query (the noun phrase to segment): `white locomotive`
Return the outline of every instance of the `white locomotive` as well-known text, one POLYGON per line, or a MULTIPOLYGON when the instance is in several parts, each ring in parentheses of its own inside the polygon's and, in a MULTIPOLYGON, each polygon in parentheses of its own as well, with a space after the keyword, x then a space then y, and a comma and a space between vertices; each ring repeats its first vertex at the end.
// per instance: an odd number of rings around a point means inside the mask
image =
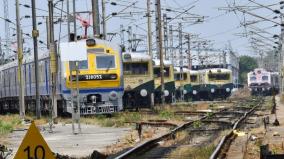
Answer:
POLYGON ((270 95, 279 93, 279 73, 277 72, 269 72, 262 68, 257 68, 247 74, 248 80, 248 86, 250 90, 252 95, 270 95))

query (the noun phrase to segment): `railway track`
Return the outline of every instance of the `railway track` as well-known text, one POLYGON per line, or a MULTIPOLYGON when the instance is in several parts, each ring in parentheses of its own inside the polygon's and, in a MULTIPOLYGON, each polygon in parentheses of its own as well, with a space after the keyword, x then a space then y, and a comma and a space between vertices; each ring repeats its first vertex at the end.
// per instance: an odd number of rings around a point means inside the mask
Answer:
POLYGON ((211 156, 213 159, 220 155, 220 153, 225 146, 223 145, 226 140, 230 138, 234 135, 233 131, 240 127, 241 123, 250 115, 262 104, 263 100, 261 99, 254 99, 250 100, 246 100, 241 103, 236 103, 233 107, 229 108, 225 108, 218 111, 219 112, 208 113, 205 115, 194 121, 187 122, 182 125, 175 128, 169 132, 161 136, 144 142, 122 153, 114 158, 118 159, 137 158, 135 159, 144 158, 168 158, 169 152, 176 149, 181 146, 192 147, 204 146, 220 137, 222 132, 227 131, 226 136, 222 137, 214 152, 211 156), (196 137, 199 142, 192 142, 191 139, 179 143, 175 143, 170 145, 163 145, 168 140, 175 139, 177 132, 185 131, 190 134, 190 138, 196 137))

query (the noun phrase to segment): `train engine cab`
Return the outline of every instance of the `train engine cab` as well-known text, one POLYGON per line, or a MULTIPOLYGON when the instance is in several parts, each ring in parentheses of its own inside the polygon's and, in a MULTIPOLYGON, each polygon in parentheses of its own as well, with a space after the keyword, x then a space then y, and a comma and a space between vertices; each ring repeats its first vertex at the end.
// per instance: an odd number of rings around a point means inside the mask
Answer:
MULTIPOLYGON (((172 101, 175 97, 175 87, 174 76, 174 72, 173 65, 168 61, 164 61, 164 83, 165 87, 164 91, 165 101, 167 103, 172 103, 172 101)), ((155 59, 154 62, 153 71, 154 69, 154 74, 155 92, 155 103, 161 103, 161 82, 160 65, 160 61, 155 59)))
POLYGON ((190 79, 190 70, 186 68, 182 68, 182 72, 180 68, 181 67, 175 67, 174 70, 174 75, 176 91, 176 99, 178 100, 185 101, 183 100, 188 101, 190 97, 189 93, 193 91, 192 90, 190 79))
POLYGON ((67 112, 72 113, 72 102, 74 94, 79 97, 80 108, 80 112, 82 115, 101 114, 108 114, 122 110, 123 81, 121 52, 119 46, 113 44, 107 41, 98 39, 88 39, 86 40, 82 40, 75 42, 66 43, 61 45, 62 70, 63 80, 62 84, 63 86, 62 95, 65 100, 67 112), (73 59, 82 59, 82 56, 86 56, 84 60, 74 62, 73 59), (72 58, 74 54, 81 57, 72 58), (76 90, 78 86, 79 94, 76 94, 76 90), (78 72, 73 69, 77 66, 78 72))
POLYGON ((230 96, 233 88, 232 73, 232 71, 228 69, 218 68, 214 68, 216 69, 212 69, 206 70, 206 82, 208 90, 210 93, 210 97, 216 98, 220 98, 224 99, 230 96))
POLYGON ((124 108, 127 109, 131 109, 136 108, 134 109, 143 108, 148 108, 151 106, 152 96, 153 92, 154 94, 154 86, 153 69, 151 56, 145 53, 123 53, 123 63, 124 85, 124 90, 123 100, 124 108))
POLYGON ((214 69, 210 69, 200 70, 198 74, 199 76, 199 84, 195 86, 193 86, 193 96, 197 96, 195 98, 199 99, 201 98, 205 99, 212 100, 215 98, 220 98, 224 99, 230 96, 233 88, 232 75, 232 71, 228 69, 218 68, 212 68, 214 69))
POLYGON ((277 94, 279 91, 279 73, 275 72, 269 72, 264 69, 260 68, 258 68, 253 71, 248 73, 248 86, 250 90, 252 95, 272 95, 273 93, 277 94))

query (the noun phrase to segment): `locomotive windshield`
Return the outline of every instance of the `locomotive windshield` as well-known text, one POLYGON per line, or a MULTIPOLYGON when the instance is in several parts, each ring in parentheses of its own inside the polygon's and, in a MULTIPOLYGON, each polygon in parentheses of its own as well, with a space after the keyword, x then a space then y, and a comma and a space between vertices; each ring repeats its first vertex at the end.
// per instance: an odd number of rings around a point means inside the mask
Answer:
POLYGON ((191 82, 197 82, 197 75, 190 75, 190 78, 191 82))
POLYGON ((230 78, 230 74, 224 74, 226 73, 220 74, 216 74, 212 73, 208 75, 210 81, 211 80, 229 80, 230 78))
POLYGON ((267 81, 268 80, 268 76, 262 76, 262 80, 267 81))
MULTIPOLYGON (((160 77, 160 67, 156 67, 155 69, 154 67, 154 76, 155 78, 160 77)), ((169 67, 165 67, 164 70, 164 77, 169 77, 169 67)))
POLYGON ((252 76, 254 77, 250 77, 251 82, 252 81, 255 81, 256 79, 256 77, 252 76))
POLYGON ((181 77, 181 73, 177 73, 174 75, 174 79, 180 81, 178 80, 184 79, 182 80, 187 80, 187 74, 185 73, 183 73, 183 77, 181 77))
POLYGON ((124 74, 127 75, 144 75, 148 74, 148 63, 125 63, 123 64, 124 70, 124 74))
POLYGON ((109 55, 107 56, 96 56, 96 63, 97 69, 108 69, 115 68, 115 57, 113 56, 109 56, 109 55))

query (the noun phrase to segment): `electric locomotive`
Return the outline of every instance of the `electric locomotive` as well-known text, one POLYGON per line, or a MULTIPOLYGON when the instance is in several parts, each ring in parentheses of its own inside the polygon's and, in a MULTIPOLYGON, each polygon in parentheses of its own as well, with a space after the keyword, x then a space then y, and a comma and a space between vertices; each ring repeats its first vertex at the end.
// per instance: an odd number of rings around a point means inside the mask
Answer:
POLYGON ((124 90, 123 101, 124 107, 125 109, 132 108, 137 108, 135 109, 141 108, 150 107, 154 91, 154 87, 153 68, 151 56, 145 53, 129 52, 131 53, 123 53, 123 63, 124 85, 124 90))
MULTIPOLYGON (((122 110, 123 81, 121 51, 119 46, 109 42, 109 41, 92 38, 88 39, 85 39, 74 42, 60 43, 60 53, 58 59, 58 70, 56 86, 56 92, 58 108, 58 112, 61 113, 65 112, 70 113, 72 112, 72 99, 75 95, 79 102, 80 113, 83 115, 100 114, 108 114, 122 110), (79 94, 71 94, 72 90, 79 88, 79 94), (79 71, 74 71, 75 64, 79 71)), ((0 66, 0 81, 1 87, 0 92, 0 108, 5 109, 18 109, 19 86, 17 80, 17 61, 16 61, 0 66)), ((39 56, 39 68, 40 104, 42 110, 47 110, 50 102, 51 91, 50 72, 50 58, 49 53, 41 53, 39 56)), ((24 58, 23 69, 25 101, 28 108, 33 112, 35 108, 35 86, 34 63, 33 57, 29 56, 24 58)))
POLYGON ((233 88, 232 75, 232 71, 228 69, 220 68, 211 68, 213 69, 209 69, 199 70, 199 83, 198 88, 193 90, 193 94, 199 98, 207 99, 212 100, 215 98, 220 98, 225 99, 230 96, 233 88))
POLYGON ((247 78, 248 84, 248 86, 250 90, 252 95, 271 95, 279 93, 279 73, 277 72, 269 72, 262 68, 257 68, 247 74, 248 80, 247 78))

